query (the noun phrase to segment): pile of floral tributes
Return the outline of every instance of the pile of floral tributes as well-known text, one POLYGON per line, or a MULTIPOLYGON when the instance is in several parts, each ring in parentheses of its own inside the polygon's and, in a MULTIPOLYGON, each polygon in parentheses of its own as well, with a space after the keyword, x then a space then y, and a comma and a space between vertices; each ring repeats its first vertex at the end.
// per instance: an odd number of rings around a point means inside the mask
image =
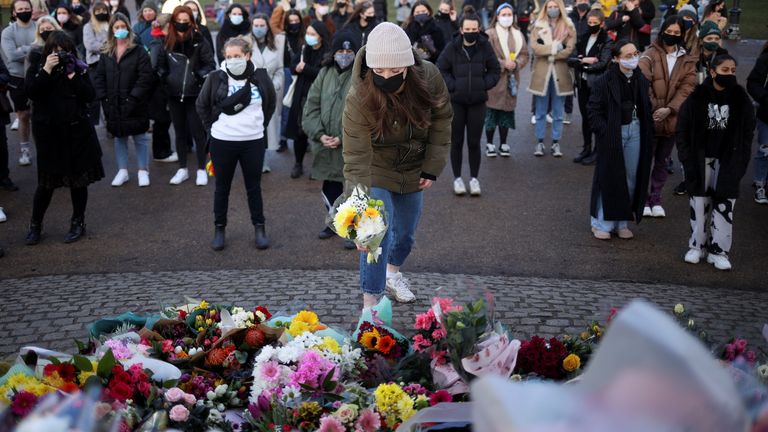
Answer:
MULTIPOLYGON (((78 354, 58 355, 42 350, 28 350, 0 379, 0 430, 36 431, 41 430, 120 431, 180 430, 185 431, 296 431, 353 432, 392 431, 418 411, 445 402, 461 402, 469 399, 468 384, 476 377, 486 374, 501 375, 513 380, 542 379, 562 381, 576 377, 584 369, 616 311, 612 310, 605 324, 591 322, 582 333, 547 339, 535 336, 521 342, 493 318, 493 299, 489 298, 458 306, 451 299, 435 298, 430 308, 415 318, 410 339, 391 328, 391 306, 385 298, 378 307, 362 316, 354 333, 348 336, 323 324, 315 312, 304 310, 287 316, 273 316, 263 305, 251 309, 202 301, 163 310, 159 315, 147 317, 127 314, 93 323, 89 342, 78 342, 78 354)), ((725 362, 748 362, 757 378, 768 383, 768 367, 743 339, 733 339, 714 353, 725 362)), ((672 311, 680 323, 705 341, 708 337, 680 305, 672 311)))

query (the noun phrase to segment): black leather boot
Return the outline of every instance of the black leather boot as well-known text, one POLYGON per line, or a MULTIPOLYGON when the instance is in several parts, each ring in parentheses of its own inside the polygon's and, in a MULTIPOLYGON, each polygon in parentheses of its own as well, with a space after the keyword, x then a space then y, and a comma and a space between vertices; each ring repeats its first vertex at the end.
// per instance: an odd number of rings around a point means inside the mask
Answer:
POLYGON ((597 152, 598 151, 594 150, 586 157, 581 161, 581 164, 585 166, 594 165, 596 162, 597 156, 597 152))
POLYGON ((290 175, 291 178, 294 179, 301 177, 303 174, 303 168, 302 164, 300 164, 296 163, 292 169, 290 175))
POLYGON ((39 243, 41 239, 42 227, 42 223, 31 222, 30 224, 28 233, 25 241, 26 245, 35 245, 39 243))
POLYGON ((214 251, 222 251, 225 247, 225 225, 216 225, 215 230, 214 237, 211 246, 214 251))
POLYGON ((86 229, 83 218, 72 218, 70 229, 65 238, 64 243, 68 243, 67 244, 75 242, 85 235, 86 229))
POLYGON ((269 248, 269 240, 267 237, 265 230, 265 224, 256 224, 255 227, 255 238, 256 248, 262 250, 269 248))
POLYGON ((575 163, 580 163, 591 154, 591 145, 589 146, 584 146, 583 149, 578 156, 573 159, 574 164, 575 163))
POLYGON ((335 236, 335 232, 329 227, 325 227, 318 235, 319 240, 320 239, 327 239, 331 238, 335 236))

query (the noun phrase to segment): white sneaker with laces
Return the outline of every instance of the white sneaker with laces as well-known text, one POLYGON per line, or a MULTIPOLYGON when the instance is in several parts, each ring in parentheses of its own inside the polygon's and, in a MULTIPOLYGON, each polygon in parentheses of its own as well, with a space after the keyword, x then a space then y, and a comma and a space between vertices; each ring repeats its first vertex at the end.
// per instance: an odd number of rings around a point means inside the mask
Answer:
POLYGON ((208 183, 208 179, 207 172, 204 170, 198 169, 196 175, 196 185, 199 186, 206 186, 208 183))
POLYGON ((5 213, 4 214, 4 210, 1 206, 0 209, 0 223, 5 222, 7 221, 7 217, 5 213))
POLYGON ((22 147, 20 150, 19 165, 22 166, 26 166, 31 165, 31 154, 30 149, 26 147, 22 147))
POLYGON ((466 187, 464 182, 462 178, 456 178, 454 181, 453 185, 454 193, 457 195, 464 195, 466 192, 466 187))
POLYGON ((546 117, 546 119, 547 123, 552 124, 553 122, 553 116, 552 118, 551 114, 547 114, 546 117))
POLYGON ((500 156, 505 157, 510 157, 511 150, 508 144, 501 144, 499 152, 500 156))
POLYGON ((472 178, 469 183, 470 189, 470 195, 473 196, 480 196, 481 194, 480 181, 476 178, 472 178))
POLYGON ((495 145, 491 144, 486 144, 486 156, 489 157, 496 157, 497 155, 496 149, 495 145))
POLYGON ((536 118, 535 114, 531 116, 531 124, 534 125, 536 124, 536 118))
POLYGON ((646 217, 651 217, 653 214, 650 206, 645 206, 643 212, 643 216, 646 217))
POLYGON ((270 173, 271 171, 271 169, 269 165, 265 163, 263 166, 262 171, 262 173, 270 173))
POLYGON ((699 264, 700 260, 704 255, 703 251, 697 248, 690 248, 686 254, 685 253, 684 261, 691 264, 699 264))
POLYGON ((149 172, 145 170, 139 170, 138 173, 138 186, 141 187, 146 187, 150 185, 149 172))
POLYGON ((556 157, 562 157, 563 155, 560 149, 560 147, 559 143, 553 143, 550 150, 553 156, 556 157))
POLYGON ((707 262, 713 265, 716 269, 721 270, 731 270, 732 267, 730 262, 727 257, 727 256, 719 254, 707 254, 707 262))
POLYGON ((534 155, 538 157, 544 156, 544 144, 540 142, 536 144, 535 148, 534 155))
POLYGON ((651 208, 652 216, 653 217, 662 218, 666 216, 665 211, 661 205, 656 205, 651 208))
POLYGON ((129 174, 127 169, 119 169, 111 184, 111 186, 116 187, 122 186, 124 184, 129 180, 129 174))
POLYGON ((17 117, 12 124, 10 129, 14 131, 19 129, 19 120, 17 117))
POLYGON ((189 179, 189 173, 187 168, 180 168, 173 177, 170 181, 170 184, 174 185, 178 185, 185 181, 189 179))
POLYGON ((154 161, 164 163, 168 163, 177 162, 178 160, 178 156, 177 152, 173 152, 172 154, 165 158, 161 159, 154 159, 154 161))
POLYGON ((386 278, 386 292, 393 296, 396 301, 403 303, 409 303, 415 301, 415 296, 410 289, 410 284, 400 271, 392 276, 386 278))

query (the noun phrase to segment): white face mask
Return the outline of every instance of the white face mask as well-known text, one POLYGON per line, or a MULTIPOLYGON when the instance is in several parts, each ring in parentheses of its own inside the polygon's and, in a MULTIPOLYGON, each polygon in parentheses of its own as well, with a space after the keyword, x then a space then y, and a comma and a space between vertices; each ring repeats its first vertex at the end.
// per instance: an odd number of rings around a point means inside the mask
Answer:
POLYGON ((110 0, 109 4, 114 8, 118 6, 119 5, 119 1, 117 0, 110 0))
POLYGON ((510 16, 503 16, 498 18, 498 22, 501 26, 506 28, 511 26, 513 24, 514 18, 510 16))
POLYGON ((242 23, 244 18, 243 17, 242 15, 231 15, 230 18, 231 23, 236 26, 241 24, 242 23))
POLYGON ((248 60, 244 58, 232 58, 230 59, 226 59, 225 64, 228 71, 233 75, 237 75, 237 76, 241 75, 246 71, 248 60))
POLYGON ((63 25, 64 24, 69 21, 69 15, 65 14, 58 14, 57 17, 58 22, 63 25))
POLYGON ((329 9, 327 5, 319 5, 316 9, 318 14, 324 16, 327 14, 329 9))

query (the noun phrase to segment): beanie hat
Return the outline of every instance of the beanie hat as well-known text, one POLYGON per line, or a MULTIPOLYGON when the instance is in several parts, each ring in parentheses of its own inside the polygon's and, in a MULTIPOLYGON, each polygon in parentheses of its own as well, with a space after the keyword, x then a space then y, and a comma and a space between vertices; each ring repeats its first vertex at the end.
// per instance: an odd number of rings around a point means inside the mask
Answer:
POLYGON ((366 63, 369 68, 395 68, 408 67, 415 64, 411 43, 409 38, 403 29, 393 23, 383 22, 376 26, 369 35, 366 46, 366 63))
POLYGON ((693 22, 698 22, 698 15, 695 8, 689 4, 687 4, 681 8, 678 12, 678 16, 684 17, 686 16, 691 18, 695 21, 693 22))
POLYGON ((722 33, 721 33, 720 29, 716 23, 712 21, 706 21, 702 23, 697 36, 701 39, 706 36, 714 34, 722 37, 722 33))
POLYGON ((157 15, 158 11, 158 8, 157 3, 153 0, 146 0, 141 4, 141 8, 139 9, 139 13, 141 16, 141 12, 145 9, 150 9, 154 10, 157 15))
POLYGON ((334 34, 332 44, 332 54, 340 50, 349 49, 356 53, 358 51, 359 47, 356 39, 349 30, 344 29, 334 34))

